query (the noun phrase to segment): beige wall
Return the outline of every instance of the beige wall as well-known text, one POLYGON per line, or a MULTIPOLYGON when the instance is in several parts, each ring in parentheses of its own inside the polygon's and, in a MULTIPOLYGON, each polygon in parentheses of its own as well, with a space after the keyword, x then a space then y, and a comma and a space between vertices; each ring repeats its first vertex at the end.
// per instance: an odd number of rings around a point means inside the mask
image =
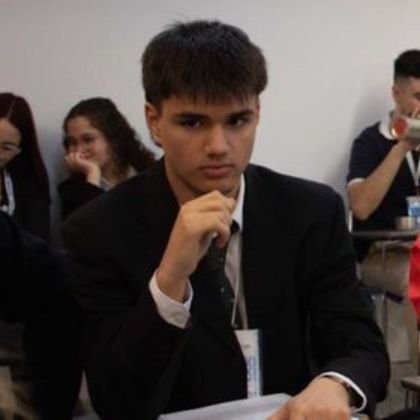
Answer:
POLYGON ((363 126, 380 118, 390 107, 389 89, 392 71, 392 61, 401 50, 420 46, 420 2, 416 0, 257 0, 216 0, 208 1, 186 0, 71 0, 0 0, 0 91, 12 91, 24 95, 31 102, 37 122, 42 148, 47 164, 53 189, 63 174, 61 140, 61 125, 64 114, 78 100, 95 94, 113 98, 145 140, 149 142, 142 111, 143 100, 140 82, 139 57, 147 41, 168 22, 188 18, 217 18, 241 26, 265 52, 269 64, 270 84, 262 99, 262 120, 253 161, 268 165, 277 170, 325 182, 343 192, 349 150, 352 139, 363 126))

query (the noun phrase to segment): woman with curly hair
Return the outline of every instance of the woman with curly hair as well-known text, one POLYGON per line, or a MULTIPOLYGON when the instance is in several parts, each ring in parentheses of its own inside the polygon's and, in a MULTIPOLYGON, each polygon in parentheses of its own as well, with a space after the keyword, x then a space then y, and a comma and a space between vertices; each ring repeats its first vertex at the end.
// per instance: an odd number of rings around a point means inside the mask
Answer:
POLYGON ((61 201, 61 207, 63 219, 82 205, 125 180, 144 170, 154 162, 154 154, 147 149, 137 137, 135 132, 113 102, 106 98, 96 97, 83 100, 75 105, 66 116, 63 123, 64 137, 65 159, 72 176, 59 185, 58 190, 61 201))

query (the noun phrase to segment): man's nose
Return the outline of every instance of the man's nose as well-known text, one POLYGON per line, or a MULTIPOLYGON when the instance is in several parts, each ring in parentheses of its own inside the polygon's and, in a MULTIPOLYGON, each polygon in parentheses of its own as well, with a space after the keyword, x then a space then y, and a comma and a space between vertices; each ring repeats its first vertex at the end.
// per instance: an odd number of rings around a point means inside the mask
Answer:
POLYGON ((228 134, 224 128, 220 126, 214 126, 209 132, 206 140, 206 152, 209 154, 224 154, 228 150, 229 146, 228 134))

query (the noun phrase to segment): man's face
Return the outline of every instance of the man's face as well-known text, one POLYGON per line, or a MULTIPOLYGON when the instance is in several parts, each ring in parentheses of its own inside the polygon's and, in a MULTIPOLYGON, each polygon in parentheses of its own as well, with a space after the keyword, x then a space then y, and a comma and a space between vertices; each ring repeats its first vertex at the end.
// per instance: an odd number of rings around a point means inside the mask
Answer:
POLYGON ((259 118, 259 102, 257 96, 253 96, 244 101, 235 100, 214 104, 172 96, 162 102, 160 112, 151 103, 146 104, 145 112, 149 128, 155 141, 161 145, 165 154, 165 164, 169 181, 179 202, 182 203, 214 190, 218 190, 227 196, 236 197, 238 190, 240 177, 249 162, 253 147, 256 130, 259 118))
POLYGON ((393 87, 393 96, 396 104, 396 108, 397 112, 402 114, 406 116, 415 116, 414 113, 418 114, 420 111, 420 78, 409 77, 403 79, 397 80, 393 87))

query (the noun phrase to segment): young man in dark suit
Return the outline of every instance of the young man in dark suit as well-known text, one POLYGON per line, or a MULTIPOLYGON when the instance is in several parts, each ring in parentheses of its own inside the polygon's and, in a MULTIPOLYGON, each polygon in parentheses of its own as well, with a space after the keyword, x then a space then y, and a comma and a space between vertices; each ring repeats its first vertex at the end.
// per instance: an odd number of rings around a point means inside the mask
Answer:
POLYGON ((85 339, 85 361, 93 405, 103 419, 150 419, 161 413, 193 408, 259 394, 287 393, 294 396, 270 418, 277 420, 292 419, 349 419, 351 407, 372 413, 377 400, 384 398, 389 372, 388 359, 382 337, 371 316, 371 307, 356 278, 353 253, 339 196, 328 187, 279 174, 249 163, 260 114, 259 94, 264 90, 267 80, 265 60, 261 52, 240 29, 218 22, 197 21, 176 24, 153 38, 143 54, 143 82, 146 96, 145 115, 153 139, 164 150, 164 156, 153 168, 99 198, 71 217, 63 227, 63 238, 73 258, 80 301, 86 310, 85 339), (214 264, 213 251, 226 247, 228 252, 221 269, 214 264), (244 337, 254 346, 251 354, 242 351, 244 337))

